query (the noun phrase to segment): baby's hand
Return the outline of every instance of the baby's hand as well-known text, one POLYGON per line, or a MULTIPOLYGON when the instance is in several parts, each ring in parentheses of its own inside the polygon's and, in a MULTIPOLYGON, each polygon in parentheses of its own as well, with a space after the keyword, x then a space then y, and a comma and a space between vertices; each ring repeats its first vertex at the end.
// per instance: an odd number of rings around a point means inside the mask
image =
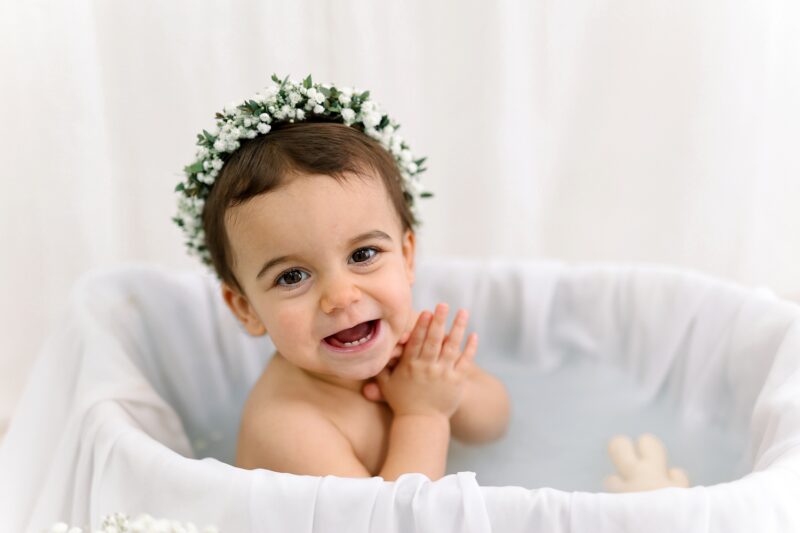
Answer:
POLYGON ((439 304, 432 316, 428 311, 421 312, 407 342, 403 347, 402 354, 395 368, 387 367, 375 378, 382 394, 396 415, 413 414, 442 414, 448 418, 455 412, 461 399, 465 377, 465 370, 477 351, 477 334, 473 333, 468 337, 464 350, 460 349, 468 317, 467 311, 462 309, 456 315, 450 332, 445 338, 445 323, 448 311, 448 304, 439 304))
POLYGON ((606 489, 611 492, 629 492, 644 491, 670 487, 689 487, 689 482, 685 471, 678 468, 667 468, 667 460, 666 451, 661 441, 651 434, 643 434, 638 441, 638 454, 630 438, 623 436, 616 436, 610 441, 608 449, 610 457, 619 475, 608 476, 604 483, 606 489))

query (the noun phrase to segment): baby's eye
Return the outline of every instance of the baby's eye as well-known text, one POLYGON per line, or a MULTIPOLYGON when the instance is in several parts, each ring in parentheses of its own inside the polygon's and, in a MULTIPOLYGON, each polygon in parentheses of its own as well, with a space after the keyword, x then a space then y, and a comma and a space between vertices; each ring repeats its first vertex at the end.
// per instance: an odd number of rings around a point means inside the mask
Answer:
POLYGON ((276 285, 290 286, 295 285, 304 280, 303 275, 308 276, 306 272, 296 269, 292 269, 284 272, 276 279, 276 285), (282 283, 283 280, 287 283, 282 283))
POLYGON ((366 248, 361 248, 355 251, 351 256, 354 262, 359 263, 363 263, 371 261, 379 252, 378 248, 372 247, 364 247, 366 248))

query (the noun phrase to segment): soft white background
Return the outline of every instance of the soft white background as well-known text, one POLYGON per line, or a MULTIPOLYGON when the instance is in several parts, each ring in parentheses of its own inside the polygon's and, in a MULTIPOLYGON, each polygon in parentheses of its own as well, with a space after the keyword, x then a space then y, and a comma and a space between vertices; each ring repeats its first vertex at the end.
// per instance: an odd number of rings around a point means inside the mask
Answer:
POLYGON ((800 132, 800 6, 789 0, 464 1, 258 1, 242 2, 154 1, 13 1, 0 2, 0 254, 0 433, 10 415, 41 341, 58 320, 74 279, 90 268, 131 261, 148 261, 179 268, 200 268, 184 251, 181 234, 171 221, 175 203, 173 189, 193 155, 196 132, 213 125, 213 114, 231 100, 252 96, 274 72, 366 89, 398 120, 415 155, 429 157, 424 180, 436 196, 423 202, 419 255, 656 262, 688 267, 790 296, 800 295, 800 179, 797 151, 800 132))

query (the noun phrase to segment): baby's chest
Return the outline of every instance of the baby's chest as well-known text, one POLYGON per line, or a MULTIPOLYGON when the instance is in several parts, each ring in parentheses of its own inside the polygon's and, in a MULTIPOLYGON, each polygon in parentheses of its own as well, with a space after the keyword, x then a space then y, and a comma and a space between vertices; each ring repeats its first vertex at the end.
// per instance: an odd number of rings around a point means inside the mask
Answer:
POLYGON ((339 429, 345 434, 352 446, 356 456, 372 475, 377 475, 380 471, 386 458, 386 454, 388 450, 389 434, 392 418, 391 410, 384 404, 368 403, 357 408, 346 410, 334 410, 330 415, 339 429))

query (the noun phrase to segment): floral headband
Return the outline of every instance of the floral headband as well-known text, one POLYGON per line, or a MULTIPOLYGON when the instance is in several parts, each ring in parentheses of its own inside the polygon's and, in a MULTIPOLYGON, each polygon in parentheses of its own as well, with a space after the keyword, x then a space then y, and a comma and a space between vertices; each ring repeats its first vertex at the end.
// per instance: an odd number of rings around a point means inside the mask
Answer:
POLYGON ((400 125, 383 113, 377 103, 369 99, 369 91, 361 92, 357 89, 313 83, 310 75, 299 84, 288 77, 282 80, 273 74, 271 84, 258 93, 253 98, 227 105, 222 112, 216 113, 216 126, 210 131, 203 130, 197 137, 198 148, 194 162, 184 168, 186 179, 177 185, 175 191, 179 193, 177 215, 171 219, 184 231, 189 252, 197 255, 206 266, 213 265, 205 240, 205 233, 202 226, 202 215, 205 202, 220 171, 233 152, 240 147, 240 139, 250 139, 266 134, 278 123, 293 123, 318 117, 340 122, 348 126, 360 126, 364 133, 376 140, 395 158, 401 177, 401 187, 412 214, 418 219, 415 197, 431 197, 432 193, 423 191, 418 176, 426 169, 422 166, 426 158, 415 159, 401 136, 396 133, 400 125))

